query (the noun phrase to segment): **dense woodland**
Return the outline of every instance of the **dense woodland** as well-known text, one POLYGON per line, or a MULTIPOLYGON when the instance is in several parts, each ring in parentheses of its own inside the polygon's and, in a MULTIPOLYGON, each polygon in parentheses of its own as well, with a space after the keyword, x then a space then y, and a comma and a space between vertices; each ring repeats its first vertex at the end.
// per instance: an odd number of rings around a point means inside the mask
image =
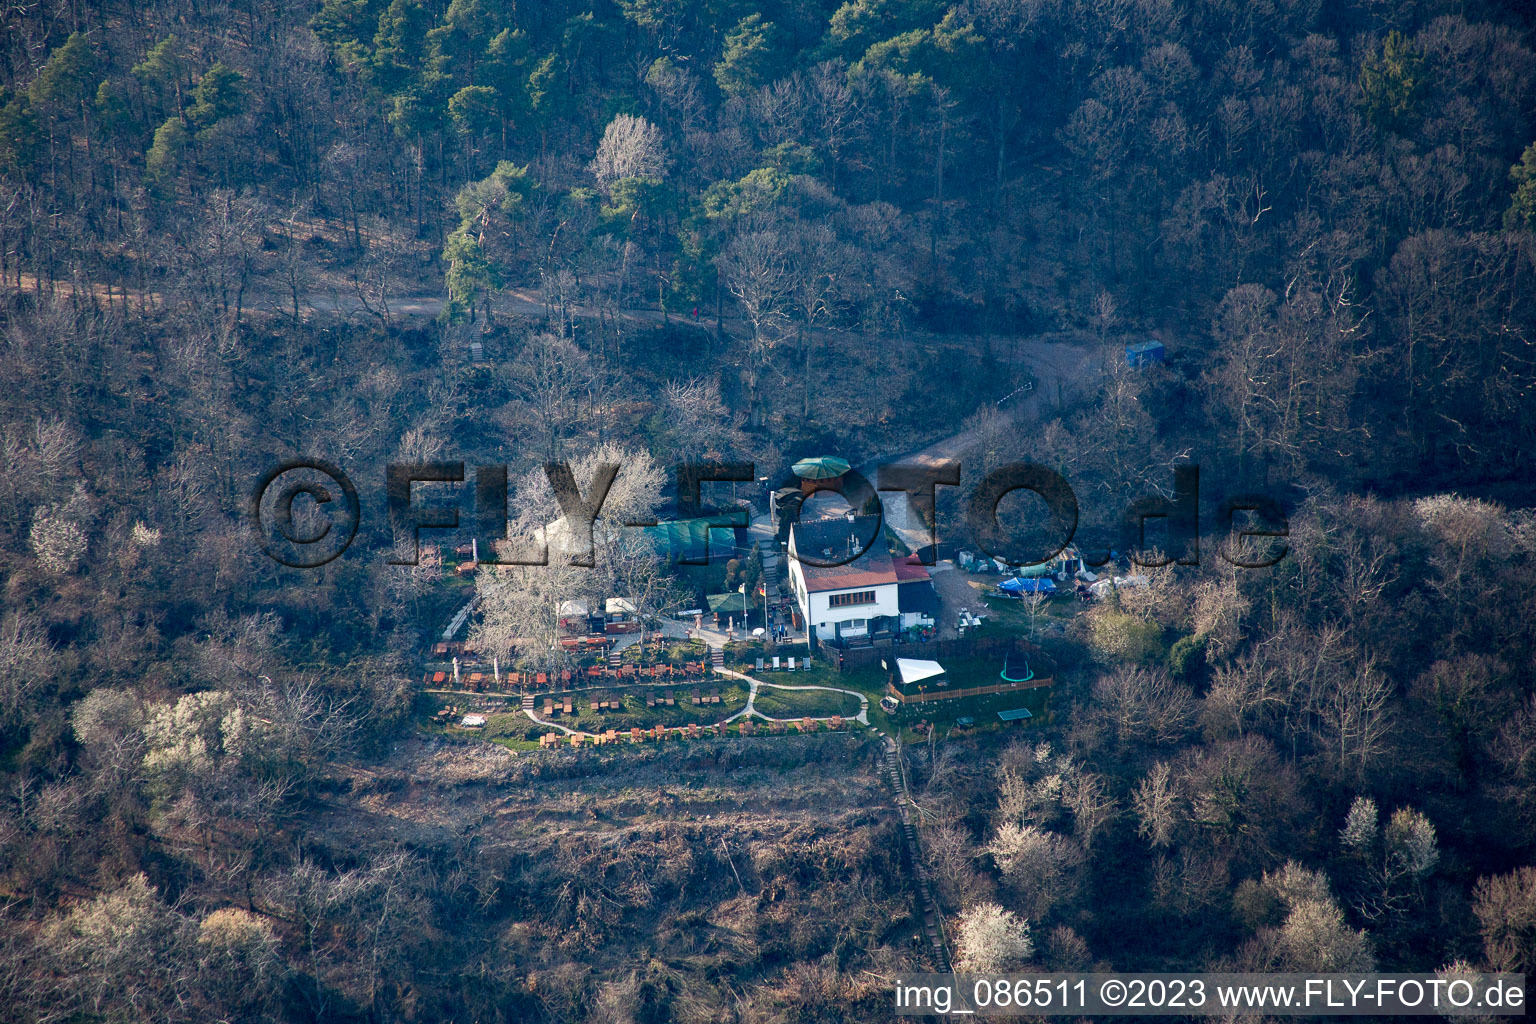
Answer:
MULTIPOLYGON (((1061 669, 1049 724, 907 747, 926 857, 960 965, 985 968, 1536 970, 1536 466, 1536 25, 1520 0, 855 0, 837 2, 396 0, 32 2, 0 11, 0 585, 0 1016, 19 1021, 822 1021, 887 1019, 881 978, 921 968, 908 867, 869 744, 769 739, 613 754, 524 752, 422 739, 411 720, 419 654, 452 608, 434 566, 388 566, 382 467, 391 460, 507 461, 523 526, 548 522, 537 463, 619 450, 659 481, 678 456, 754 459, 762 474, 821 450, 864 462, 962 433, 966 478, 1023 457, 1065 473, 1097 538, 1132 497, 1171 490, 1173 465, 1198 461, 1209 495, 1265 489, 1290 509, 1289 556, 1270 570, 1164 566, 1150 587, 1095 606, 1047 642, 1061 669), (348 555, 316 571, 282 569, 259 552, 244 516, 247 488, 275 459, 297 454, 346 465, 372 513, 348 555), (1152 336, 1167 343, 1168 365, 1130 371, 1122 346, 1152 336), (1045 372, 1041 352, 1089 352, 1083 373, 1045 372)), ((624 555, 610 578, 567 585, 667 589, 665 575, 624 555)), ((963 487, 940 492, 944 539, 963 544, 963 487)), ((527 572, 504 592, 507 608, 539 600, 549 577, 527 572)))

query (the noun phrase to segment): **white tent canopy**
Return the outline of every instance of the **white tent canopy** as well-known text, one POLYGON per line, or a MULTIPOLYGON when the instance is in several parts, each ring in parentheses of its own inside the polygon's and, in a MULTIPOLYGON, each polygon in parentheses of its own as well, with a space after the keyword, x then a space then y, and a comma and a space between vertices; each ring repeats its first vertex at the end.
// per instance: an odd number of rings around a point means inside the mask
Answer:
POLYGON ((938 661, 928 660, 897 658, 896 662, 901 681, 905 684, 911 684, 943 675, 945 671, 938 661))

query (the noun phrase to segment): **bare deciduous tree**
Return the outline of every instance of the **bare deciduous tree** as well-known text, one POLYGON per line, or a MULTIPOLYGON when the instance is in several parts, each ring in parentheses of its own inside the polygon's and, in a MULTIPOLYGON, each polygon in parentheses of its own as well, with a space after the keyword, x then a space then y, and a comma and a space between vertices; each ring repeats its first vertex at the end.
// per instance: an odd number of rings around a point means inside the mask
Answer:
POLYGON ((686 457, 697 459, 712 456, 727 456, 738 450, 743 438, 720 397, 718 378, 692 377, 668 382, 663 391, 667 430, 677 450, 686 457))
POLYGON ((1392 692, 1391 682, 1369 660, 1360 666, 1336 679, 1319 699, 1319 712, 1327 759, 1341 776, 1360 782, 1383 751, 1391 722, 1389 702, 1392 692))
POLYGON ((1164 670, 1122 665, 1094 684, 1095 710, 1111 727, 1120 743, 1169 743, 1187 732, 1195 710, 1193 692, 1186 686, 1172 680, 1164 670))
POLYGON ((1132 804, 1138 820, 1138 833, 1155 848, 1166 847, 1172 843, 1174 829, 1178 820, 1178 796, 1172 784, 1171 771, 1166 763, 1159 761, 1138 785, 1132 797, 1132 804))
POLYGON ((744 373, 753 397, 753 423, 760 422, 759 388, 788 323, 788 302, 791 286, 788 263, 779 234, 770 230, 755 230, 736 236, 717 259, 726 287, 739 303, 751 330, 747 364, 744 373))
POLYGON ((662 135, 659 129, 645 118, 627 114, 619 114, 608 124, 589 169, 602 185, 607 186, 625 178, 648 177, 663 177, 669 165, 662 135))
POLYGON ((1482 932, 1485 957, 1489 966, 1497 970, 1530 972, 1536 969, 1536 867, 1526 866, 1504 875, 1480 878, 1473 891, 1474 908, 1482 932))

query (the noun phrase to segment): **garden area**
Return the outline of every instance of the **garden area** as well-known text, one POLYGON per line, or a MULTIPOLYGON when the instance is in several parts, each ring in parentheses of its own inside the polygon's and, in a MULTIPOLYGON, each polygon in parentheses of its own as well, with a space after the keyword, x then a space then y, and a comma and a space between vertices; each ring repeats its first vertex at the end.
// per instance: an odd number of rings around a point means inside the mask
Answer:
MULTIPOLYGON (((852 718, 858 714, 861 704, 858 699, 848 694, 822 690, 797 690, 779 689, 769 685, 760 686, 754 706, 756 710, 767 716, 774 718, 824 717, 837 716, 852 718)), ((802 685, 798 681, 793 685, 802 685)))
MULTIPOLYGON (((566 698, 570 698, 573 710, 569 715, 562 712, 550 714, 548 720, 579 731, 600 732, 610 729, 650 728, 657 725, 668 726, 702 725, 715 723, 740 711, 746 706, 747 690, 742 684, 719 677, 705 683, 634 687, 620 689, 538 694, 534 697, 535 713, 544 718, 544 700, 549 699, 561 706, 566 698), (702 697, 718 690, 719 703, 692 704, 692 695, 696 688, 702 697), (659 702, 654 706, 647 706, 647 697, 662 697, 670 692, 674 702, 670 707, 659 702), (595 711, 593 701, 617 701, 618 707, 595 711)), ((546 731, 544 727, 534 726, 540 731, 546 731)))
POLYGON ((664 637, 659 640, 650 640, 623 648, 619 653, 621 663, 627 665, 644 665, 667 664, 677 666, 693 662, 707 661, 709 657, 708 646, 701 640, 682 640, 664 637))
POLYGON ((921 706, 903 705, 890 719, 900 726, 903 738, 909 741, 924 739, 927 727, 937 730, 941 736, 949 730, 957 727, 988 731, 1016 728, 1030 728, 1048 721, 1050 686, 1009 693, 984 695, 953 700, 929 702, 921 706), (1031 717, 1004 723, 998 717, 999 713, 1021 708, 1028 709, 1031 717), (960 719, 971 719, 961 726, 960 719))

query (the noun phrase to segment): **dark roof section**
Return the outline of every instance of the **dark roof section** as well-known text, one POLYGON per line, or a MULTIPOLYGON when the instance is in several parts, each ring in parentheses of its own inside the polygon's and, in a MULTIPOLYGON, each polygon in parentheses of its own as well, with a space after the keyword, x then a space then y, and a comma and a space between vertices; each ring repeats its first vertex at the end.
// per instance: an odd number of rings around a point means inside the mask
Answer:
POLYGON ((898 599, 899 611, 903 613, 918 613, 934 616, 939 614, 940 604, 931 582, 927 581, 901 582, 898 588, 898 599))
POLYGON ((795 552, 803 557, 800 562, 808 591, 815 592, 876 586, 897 583, 897 575, 882 532, 877 534, 867 550, 853 561, 843 565, 819 566, 805 560, 830 561, 845 558, 862 547, 866 536, 879 525, 879 516, 854 516, 794 523, 790 528, 795 552))
MULTIPOLYGON (((831 550, 833 558, 849 551, 849 544, 855 550, 862 546, 864 536, 871 532, 879 521, 879 516, 853 516, 841 515, 822 519, 796 521, 790 528, 797 550, 807 556, 827 560, 822 551, 831 550)), ((877 548, 884 549, 877 540, 870 550, 877 548)))

